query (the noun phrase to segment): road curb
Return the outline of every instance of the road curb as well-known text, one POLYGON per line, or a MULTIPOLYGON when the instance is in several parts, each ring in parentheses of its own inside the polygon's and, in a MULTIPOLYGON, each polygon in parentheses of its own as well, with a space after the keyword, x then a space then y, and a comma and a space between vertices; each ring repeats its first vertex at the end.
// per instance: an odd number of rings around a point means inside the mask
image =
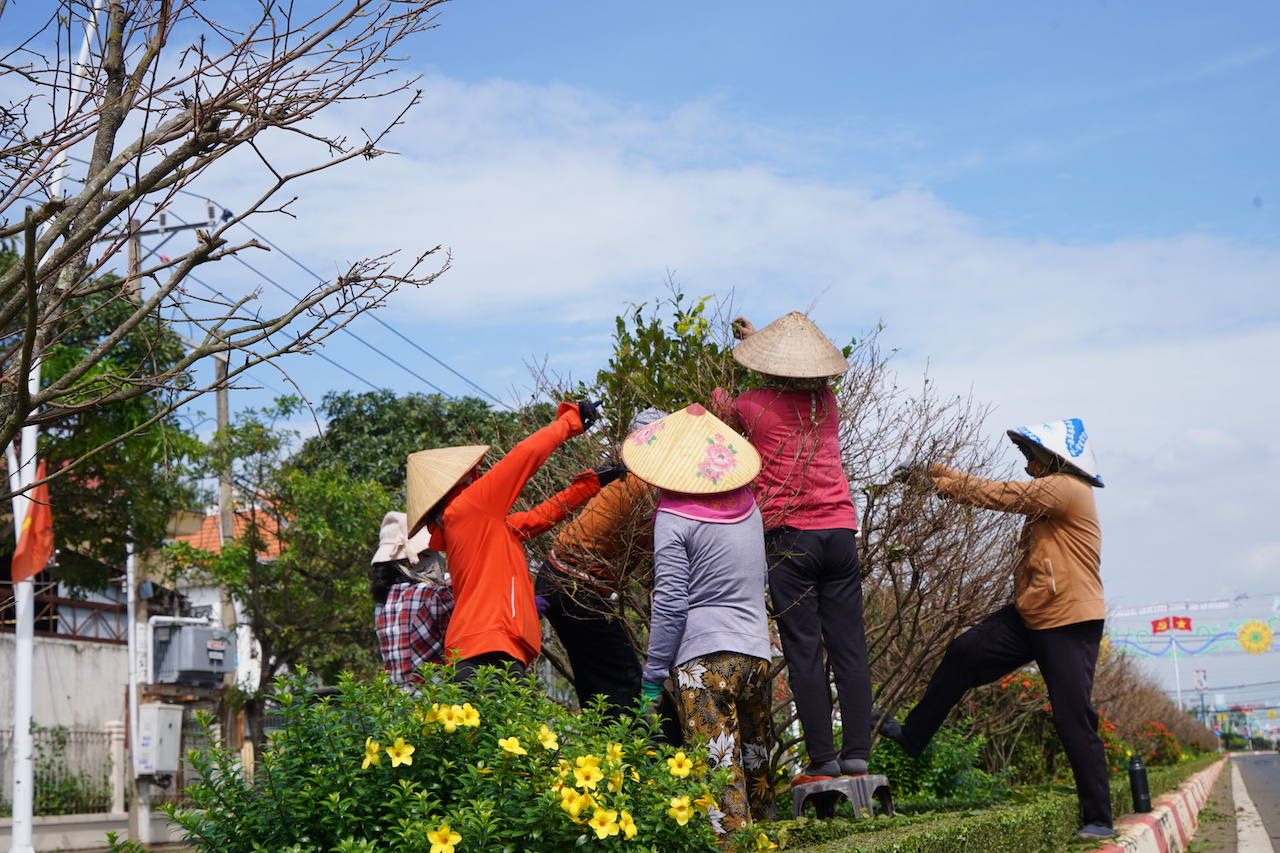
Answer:
POLYGON ((1152 813, 1128 815, 1117 823, 1118 838, 1095 849, 1095 853, 1178 853, 1185 850, 1198 825, 1198 813, 1205 804, 1216 780, 1226 764, 1228 759, 1223 758, 1210 767, 1193 775, 1173 792, 1159 796, 1154 800, 1152 813))

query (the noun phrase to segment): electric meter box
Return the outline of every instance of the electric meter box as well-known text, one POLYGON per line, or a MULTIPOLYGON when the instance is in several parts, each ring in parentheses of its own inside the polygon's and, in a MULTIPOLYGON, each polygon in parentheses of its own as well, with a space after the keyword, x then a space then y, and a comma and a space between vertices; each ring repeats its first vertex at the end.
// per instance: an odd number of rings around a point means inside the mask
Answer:
POLYGON ((182 722, 184 709, 181 705, 158 703, 149 703, 138 706, 138 730, 134 751, 135 776, 159 776, 176 774, 180 768, 182 722))
POLYGON ((153 628, 154 680, 156 684, 177 684, 214 687, 222 685, 224 673, 234 673, 235 653, 235 635, 226 629, 202 625, 179 624, 175 625, 158 625, 153 628))

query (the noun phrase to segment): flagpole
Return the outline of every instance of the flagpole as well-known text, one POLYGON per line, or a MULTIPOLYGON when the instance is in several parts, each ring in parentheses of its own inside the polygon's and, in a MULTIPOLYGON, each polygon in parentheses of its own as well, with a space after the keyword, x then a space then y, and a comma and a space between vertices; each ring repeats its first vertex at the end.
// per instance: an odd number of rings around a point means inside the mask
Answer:
POLYGON ((1173 651, 1173 657, 1175 673, 1175 683, 1178 707, 1180 711, 1184 710, 1180 674, 1178 651, 1179 644, 1176 635, 1171 634, 1171 640, 1173 651))
MULTIPOLYGON (((34 853, 33 837, 34 783, 33 764, 34 742, 32 731, 34 679, 34 576, 14 585, 15 611, 14 714, 11 853, 34 853)), ((25 424, 21 431, 21 461, 19 465, 11 442, 5 450, 9 465, 9 483, 11 492, 27 487, 35 480, 39 426, 25 424)), ((104 0, 95 0, 77 61, 72 70, 71 91, 77 95, 86 88, 85 73, 104 0)), ((12 498, 16 542, 20 536, 31 501, 25 493, 12 498)), ((59 154, 50 197, 60 196, 69 154, 64 151, 59 154)), ((41 360, 38 354, 33 360, 27 380, 30 398, 34 398, 40 390, 41 360)), ((74 101, 68 101, 68 110, 76 108, 74 101)), ((52 220, 45 228, 54 226, 52 220)))

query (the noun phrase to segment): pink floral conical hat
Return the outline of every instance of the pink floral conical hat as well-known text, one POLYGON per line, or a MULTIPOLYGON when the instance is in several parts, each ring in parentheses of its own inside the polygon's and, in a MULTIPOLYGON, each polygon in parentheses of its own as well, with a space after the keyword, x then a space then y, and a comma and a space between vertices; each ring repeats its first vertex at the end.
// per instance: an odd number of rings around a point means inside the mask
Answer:
POLYGON ((622 460, 634 475, 659 488, 690 494, 709 494, 731 491, 749 483, 760 472, 760 455, 745 438, 698 404, 693 404, 666 417, 637 429, 623 441, 622 460))

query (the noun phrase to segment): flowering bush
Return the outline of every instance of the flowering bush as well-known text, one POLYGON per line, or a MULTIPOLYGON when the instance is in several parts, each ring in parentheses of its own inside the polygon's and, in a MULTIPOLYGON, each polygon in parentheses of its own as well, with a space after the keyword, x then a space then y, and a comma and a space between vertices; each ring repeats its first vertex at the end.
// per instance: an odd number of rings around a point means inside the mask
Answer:
POLYGON ((1121 737, 1117 727, 1103 715, 1100 715, 1098 732, 1103 742, 1107 765, 1111 772, 1116 772, 1126 767, 1128 762, 1129 749, 1121 737))
MULTIPOLYGON (((302 675, 277 683, 283 726, 271 739, 252 778, 241 772, 236 754, 222 748, 190 756, 201 781, 190 790, 193 808, 171 810, 171 818, 188 832, 188 844, 201 853, 371 853, 374 849, 455 853, 514 851, 706 851, 714 844, 713 822, 720 817, 715 798, 729 771, 708 769, 705 750, 687 747, 682 751, 651 744, 652 724, 639 720, 607 721, 598 709, 568 713, 528 682, 485 671, 469 687, 451 682, 449 669, 429 670, 420 696, 403 692, 380 677, 368 685, 344 676, 338 695, 315 700, 306 694, 302 675)), ((742 844, 770 846, 757 829, 736 840, 742 844)))
POLYGON ((1136 748, 1141 754, 1146 765, 1155 766, 1176 764, 1182 756, 1182 750, 1177 738, 1163 723, 1152 721, 1146 723, 1139 729, 1136 748))

